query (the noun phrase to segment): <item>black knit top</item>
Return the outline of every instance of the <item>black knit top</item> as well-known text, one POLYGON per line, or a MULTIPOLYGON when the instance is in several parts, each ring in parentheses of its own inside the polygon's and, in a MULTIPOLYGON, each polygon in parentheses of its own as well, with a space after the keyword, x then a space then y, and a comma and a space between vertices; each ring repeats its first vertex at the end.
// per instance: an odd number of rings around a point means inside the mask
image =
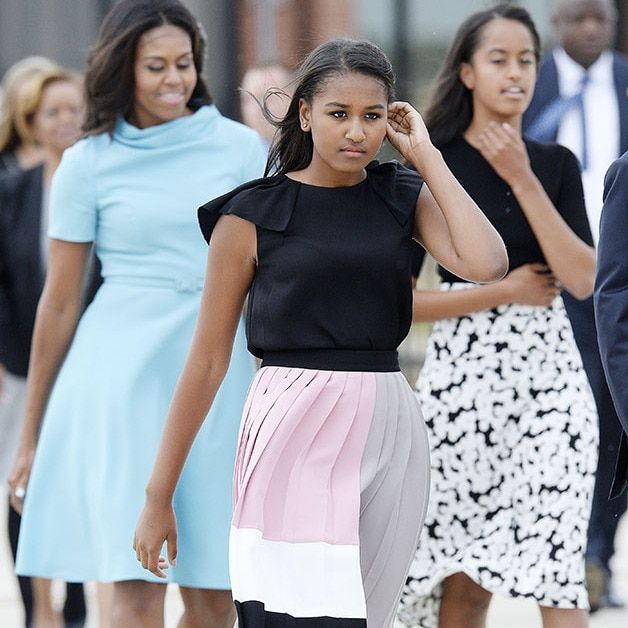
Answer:
POLYGON ((367 177, 355 186, 326 188, 301 183, 282 175, 255 180, 199 208, 199 222, 207 242, 220 214, 233 214, 256 224, 258 265, 249 296, 247 315, 247 335, 249 350, 265 364, 334 370, 398 371, 396 349, 408 333, 412 318, 411 269, 411 245, 416 202, 422 183, 420 176, 395 162, 380 164, 374 162, 367 167, 367 177))
MULTIPOLYGON (((440 149, 449 168, 467 192, 479 206, 504 240, 508 253, 510 270, 529 263, 546 263, 545 259, 538 242, 519 204, 507 183, 498 175, 480 153, 460 136, 440 149)), ((576 235, 589 245, 593 244, 592 237, 586 213, 578 160, 567 148, 556 144, 542 144, 525 138, 525 143, 532 169, 558 212, 576 235)), ((443 268, 439 268, 439 274, 444 282, 458 282, 464 281, 443 268)))

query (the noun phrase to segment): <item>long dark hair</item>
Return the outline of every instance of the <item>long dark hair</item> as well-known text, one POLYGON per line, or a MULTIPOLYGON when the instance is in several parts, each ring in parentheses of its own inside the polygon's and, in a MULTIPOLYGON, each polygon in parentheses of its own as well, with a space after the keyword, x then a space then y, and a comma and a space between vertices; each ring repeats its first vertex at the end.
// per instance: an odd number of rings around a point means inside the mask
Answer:
POLYGON ((311 162, 313 151, 311 133, 302 131, 299 116, 299 103, 302 98, 310 104, 327 79, 346 72, 357 72, 374 78, 380 81, 386 90, 388 102, 393 102, 395 77, 391 64, 384 53, 374 44, 365 40, 355 40, 342 38, 333 40, 320 45, 309 54, 297 72, 294 82, 295 88, 286 115, 280 120, 273 119, 266 105, 267 98, 277 90, 266 93, 263 104, 264 114, 277 128, 267 161, 265 175, 272 172, 281 174, 306 168, 311 162))
POLYGON ((434 91, 429 104, 425 111, 424 117, 432 142, 437 146, 442 146, 463 133, 471 123, 473 112, 472 95, 459 78, 461 63, 469 63, 480 41, 484 27, 494 19, 501 18, 518 21, 529 30, 533 40, 535 57, 538 65, 540 54, 540 38, 530 14, 523 8, 507 4, 500 4, 490 9, 472 14, 460 26, 450 47, 442 67, 437 77, 434 91))
POLYGON ((88 58, 88 67, 85 79, 86 91, 86 119, 82 129, 88 134, 113 133, 118 116, 127 116, 132 110, 134 102, 134 66, 138 41, 144 33, 154 28, 167 24, 177 26, 189 34, 192 46, 193 60, 197 74, 197 82, 187 106, 194 110, 213 101, 201 75, 205 50, 205 36, 199 23, 179 0, 121 0, 110 11, 103 22, 97 42, 88 58))

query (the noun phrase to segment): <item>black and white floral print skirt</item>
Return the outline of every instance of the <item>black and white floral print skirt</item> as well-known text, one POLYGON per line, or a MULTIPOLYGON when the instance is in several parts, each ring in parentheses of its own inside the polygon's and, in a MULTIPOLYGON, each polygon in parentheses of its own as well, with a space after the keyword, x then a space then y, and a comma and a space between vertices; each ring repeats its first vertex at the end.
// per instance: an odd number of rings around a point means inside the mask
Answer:
MULTIPOLYGON (((417 383, 417 393, 427 424, 431 451, 432 491, 425 525, 401 601, 398 618, 408 627, 436 628, 443 579, 462 571, 486 590, 506 596, 534 598, 540 605, 561 608, 588 608, 584 577, 584 556, 597 456, 597 410, 560 296, 548 307, 508 305, 458 318, 439 321, 433 329, 424 365, 417 383)), ((470 284, 443 284, 442 289, 466 289, 470 284)))

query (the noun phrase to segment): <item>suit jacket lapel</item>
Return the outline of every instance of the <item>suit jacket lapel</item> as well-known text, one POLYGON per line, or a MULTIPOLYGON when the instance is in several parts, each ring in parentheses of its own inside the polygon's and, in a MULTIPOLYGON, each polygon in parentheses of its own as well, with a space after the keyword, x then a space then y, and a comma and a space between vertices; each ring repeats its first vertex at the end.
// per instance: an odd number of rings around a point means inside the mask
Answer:
POLYGON ((544 109, 560 95, 559 90, 557 67, 555 63, 553 54, 550 52, 543 60, 540 67, 536 85, 534 97, 530 105, 524 115, 523 123, 524 129, 528 128, 544 109))
POLYGON ((620 155, 628 150, 628 64, 620 61, 619 57, 614 54, 613 73, 619 111, 620 133, 620 155))

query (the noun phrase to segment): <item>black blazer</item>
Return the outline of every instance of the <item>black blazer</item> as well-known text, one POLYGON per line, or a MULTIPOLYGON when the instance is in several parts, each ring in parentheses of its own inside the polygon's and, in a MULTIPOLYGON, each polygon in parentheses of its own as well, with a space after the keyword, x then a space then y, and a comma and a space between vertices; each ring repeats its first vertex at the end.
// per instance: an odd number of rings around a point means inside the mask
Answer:
MULTIPOLYGON (((32 336, 37 306, 45 282, 44 265, 41 256, 41 224, 43 193, 43 165, 29 170, 4 173, 0 177, 0 361, 10 373, 21 376, 27 376, 32 336)), ((85 304, 92 300, 101 282, 100 264, 94 258, 85 295, 85 304)))
MULTIPOLYGON (((607 402, 609 394, 601 361, 594 312, 593 297, 580 302, 566 292, 563 295, 564 304, 572 325, 575 337, 598 407, 606 407, 612 412, 612 403, 607 402), (599 404, 600 398, 607 399, 606 403, 599 404)), ((540 66, 533 100, 524 115, 523 122, 524 133, 545 107, 559 95, 558 71, 553 54, 549 53, 540 66)), ((613 56, 613 76, 619 112, 620 144, 620 154, 628 150, 628 58, 614 51, 613 56)), ((621 492, 628 468, 628 450, 623 436, 619 449, 617 466, 611 494, 615 495, 621 492)), ((621 431, 617 426, 617 438, 621 431)), ((607 427, 612 421, 612 417, 610 422, 606 420, 607 427)))
MULTIPOLYGON (((558 71, 553 54, 551 53, 545 57, 540 66, 533 98, 523 117, 523 127, 524 133, 545 107, 559 95, 558 71)), ((619 111, 620 135, 620 155, 628 150, 628 58, 616 52, 613 52, 613 73, 619 111)))
POLYGON ((605 179, 604 202, 600 226, 600 236, 598 248, 598 261, 594 301, 600 350, 604 369, 618 415, 624 430, 614 487, 614 493, 621 491, 628 483, 628 441, 626 437, 628 430, 628 154, 627 152, 610 167, 605 179))
POLYGON ((43 286, 44 276, 41 254, 41 225, 43 178, 43 165, 30 170, 7 173, 0 178, 0 362, 13 374, 26 376, 36 309, 43 286))

